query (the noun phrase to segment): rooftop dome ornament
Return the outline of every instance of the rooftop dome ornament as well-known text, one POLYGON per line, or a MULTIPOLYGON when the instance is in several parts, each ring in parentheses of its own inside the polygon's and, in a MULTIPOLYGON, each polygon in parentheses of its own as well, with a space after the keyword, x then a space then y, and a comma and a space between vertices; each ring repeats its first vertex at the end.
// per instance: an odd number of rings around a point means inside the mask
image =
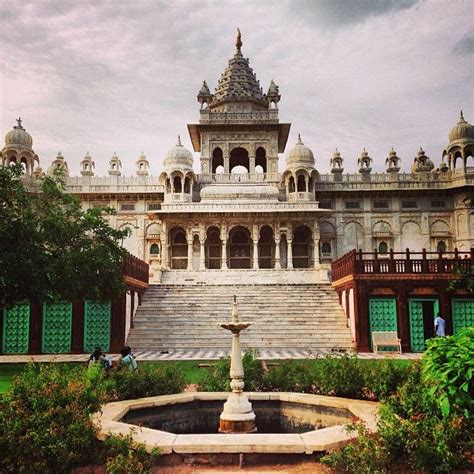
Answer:
POLYGON ((331 170, 331 172, 334 176, 334 180, 337 181, 342 181, 342 175, 344 170, 343 165, 343 158, 342 158, 340 153, 336 147, 334 154, 330 160, 331 170))
POLYGON ((146 157, 146 156, 143 151, 142 151, 136 162, 136 174, 139 176, 148 176, 149 174, 149 162, 146 157))
POLYGON ((109 162, 109 167, 108 174, 111 176, 120 176, 121 174, 121 169, 122 165, 121 161, 117 155, 115 151, 112 157, 109 162))
POLYGON ((301 138, 301 134, 299 134, 295 145, 289 150, 286 161, 286 168, 289 169, 302 167, 308 169, 314 169, 315 162, 314 155, 311 149, 304 144, 301 138))
POLYGON ((62 154, 60 150, 56 158, 48 169, 47 174, 51 176, 55 175, 59 175, 65 177, 69 176, 68 164, 65 160, 63 155, 62 154))
POLYGON ((390 151, 389 150, 389 155, 386 159, 385 163, 387 167, 387 172, 390 173, 397 173, 401 170, 399 165, 401 161, 393 147, 392 147, 390 151))
POLYGON ((242 55, 241 50, 241 48, 243 44, 241 38, 241 33, 239 28, 237 28, 237 33, 236 46, 236 50, 237 48, 236 54, 241 55, 242 55))
POLYGON ((95 164, 90 155, 89 152, 87 152, 80 164, 81 168, 81 175, 86 176, 94 176, 94 172, 95 164))
POLYGON ((412 172, 415 173, 429 172, 433 170, 434 166, 433 162, 431 160, 425 153, 421 146, 417 154, 417 157, 414 158, 414 162, 412 168, 412 172))
POLYGON ((452 142, 460 140, 465 141, 474 141, 474 126, 467 122, 464 117, 462 109, 460 112, 460 117, 458 122, 456 126, 452 128, 449 134, 449 141, 452 142))

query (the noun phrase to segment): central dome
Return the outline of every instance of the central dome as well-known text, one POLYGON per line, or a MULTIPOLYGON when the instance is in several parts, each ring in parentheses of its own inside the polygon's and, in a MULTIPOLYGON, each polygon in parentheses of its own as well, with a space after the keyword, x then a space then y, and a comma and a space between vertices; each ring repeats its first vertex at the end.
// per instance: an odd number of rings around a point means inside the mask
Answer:
POLYGON ((455 127, 453 127, 449 133, 449 141, 451 142, 456 140, 465 139, 474 139, 474 126, 470 124, 464 119, 462 110, 460 113, 460 117, 459 121, 455 127))
POLYGON ((23 127, 21 123, 21 118, 17 118, 17 125, 12 128, 14 129, 7 133, 5 137, 5 146, 17 146, 31 148, 33 143, 33 140, 31 136, 23 127))
POLYGON ((298 135, 298 139, 296 143, 293 147, 288 153, 286 161, 287 163, 287 167, 301 166, 306 167, 314 168, 315 163, 314 156, 312 151, 309 147, 305 146, 301 139, 300 135, 298 135))
POLYGON ((193 169, 193 161, 194 161, 192 153, 186 148, 182 144, 179 135, 178 137, 178 141, 176 145, 169 150, 164 161, 165 169, 172 169, 176 168, 181 169, 193 169))

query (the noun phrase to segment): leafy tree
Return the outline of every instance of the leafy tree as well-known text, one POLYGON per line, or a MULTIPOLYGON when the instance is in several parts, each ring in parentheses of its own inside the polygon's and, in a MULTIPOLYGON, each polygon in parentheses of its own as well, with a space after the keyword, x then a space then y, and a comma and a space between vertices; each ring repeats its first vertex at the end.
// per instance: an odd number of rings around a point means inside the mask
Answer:
POLYGON ((471 264, 468 268, 458 265, 455 266, 453 273, 456 277, 455 279, 449 281, 447 287, 447 291, 454 291, 458 289, 462 289, 466 290, 471 293, 474 293, 474 264, 472 261, 471 264))
POLYGON ((107 223, 106 216, 116 212, 110 208, 98 208, 83 210, 79 198, 65 192, 64 183, 60 175, 29 181, 21 177, 21 166, 0 168, 0 306, 13 304, 24 301, 42 301, 90 299, 109 299, 119 295, 125 290, 122 272, 122 263, 126 252, 118 243, 129 234, 129 230, 115 230, 107 223))

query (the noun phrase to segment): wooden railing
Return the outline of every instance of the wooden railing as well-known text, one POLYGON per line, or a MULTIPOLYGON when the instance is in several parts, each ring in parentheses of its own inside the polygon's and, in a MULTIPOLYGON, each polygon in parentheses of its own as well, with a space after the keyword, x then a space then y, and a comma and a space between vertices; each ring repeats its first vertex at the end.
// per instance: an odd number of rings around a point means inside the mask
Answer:
POLYGON ((408 249, 404 252, 395 252, 391 249, 389 253, 385 254, 380 254, 376 251, 372 252, 365 252, 353 250, 332 262, 332 280, 335 281, 350 275, 367 274, 451 274, 457 268, 468 271, 472 271, 472 266, 474 262, 474 247, 468 252, 463 252, 456 249, 452 252, 428 252, 424 249, 420 252, 412 252, 408 249))
POLYGON ((125 258, 123 264, 123 273, 125 277, 129 277, 142 282, 148 284, 149 272, 149 265, 142 260, 128 253, 125 258))

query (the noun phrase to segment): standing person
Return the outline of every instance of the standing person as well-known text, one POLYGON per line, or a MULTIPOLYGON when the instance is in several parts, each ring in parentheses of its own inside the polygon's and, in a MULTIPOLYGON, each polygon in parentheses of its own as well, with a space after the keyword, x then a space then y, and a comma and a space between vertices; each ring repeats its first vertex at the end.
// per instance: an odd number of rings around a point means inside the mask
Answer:
POLYGON ((434 321, 434 323, 435 335, 438 337, 442 337, 446 336, 445 328, 446 326, 446 322, 443 317, 439 314, 438 314, 434 321))
POLYGON ((131 352, 131 350, 129 346, 125 346, 120 352, 121 353, 120 362, 121 365, 129 368, 129 370, 136 370, 138 367, 137 363, 131 352))

